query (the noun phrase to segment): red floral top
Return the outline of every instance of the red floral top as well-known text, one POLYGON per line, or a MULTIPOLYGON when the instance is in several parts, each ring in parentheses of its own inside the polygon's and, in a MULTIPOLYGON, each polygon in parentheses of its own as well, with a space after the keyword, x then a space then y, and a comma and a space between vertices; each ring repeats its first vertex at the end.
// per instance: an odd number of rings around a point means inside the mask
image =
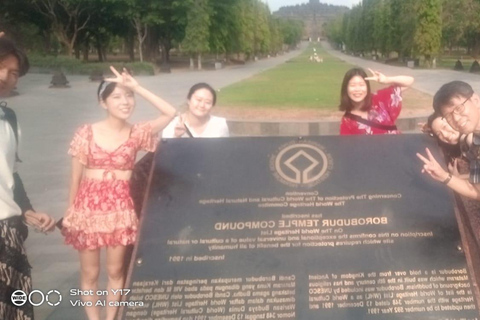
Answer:
MULTIPOLYGON (((384 125, 395 125, 395 122, 401 111, 402 105, 401 88, 397 86, 392 86, 378 91, 372 95, 372 106, 368 113, 368 120, 384 125)), ((398 130, 386 130, 369 126, 369 125, 360 123, 353 119, 343 116, 341 121, 340 130, 340 135, 349 135, 360 134, 364 135, 383 134, 397 134, 402 133, 398 130)))
POLYGON ((151 152, 155 151, 156 146, 158 142, 158 136, 152 133, 152 128, 150 123, 146 122, 133 125, 131 129, 129 139, 112 151, 105 150, 94 141, 92 127, 91 123, 84 125, 78 128, 72 140, 68 154, 78 158, 80 162, 90 169, 125 170, 132 170, 134 166, 136 155, 139 150, 143 150, 151 152))

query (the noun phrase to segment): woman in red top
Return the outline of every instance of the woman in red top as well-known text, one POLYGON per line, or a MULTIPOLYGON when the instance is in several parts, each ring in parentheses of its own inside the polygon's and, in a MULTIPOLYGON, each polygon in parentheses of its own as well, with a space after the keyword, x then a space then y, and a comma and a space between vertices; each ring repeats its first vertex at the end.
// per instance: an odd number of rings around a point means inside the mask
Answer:
POLYGON ((412 85, 414 79, 409 76, 400 76, 388 77, 381 73, 369 69, 373 76, 368 77, 364 70, 360 68, 353 68, 346 73, 344 77, 341 89, 341 95, 340 110, 345 112, 341 122, 340 131, 340 135, 361 134, 397 134, 401 132, 395 127, 395 122, 400 113, 402 104, 401 92, 412 85), (389 87, 380 90, 373 94, 371 92, 369 80, 376 81, 383 84, 389 84, 389 87))
POLYGON ((101 82, 97 94, 100 105, 107 113, 102 121, 81 126, 76 132, 70 146, 69 153, 72 157, 72 164, 69 201, 69 207, 63 221, 62 233, 65 237, 65 241, 79 251, 81 269, 80 278, 80 290, 92 293, 80 296, 86 305, 86 313, 89 320, 97 320, 101 318, 100 308, 96 303, 100 297, 96 295, 100 268, 100 250, 106 247, 106 262, 108 278, 108 288, 106 317, 101 319, 113 320, 117 311, 118 301, 121 297, 118 290, 123 288, 124 282, 125 257, 127 246, 135 242, 138 224, 130 192, 130 180, 137 152, 141 150, 153 152, 158 144, 158 133, 166 127, 176 114, 176 109, 159 97, 141 86, 125 69, 120 73, 111 66, 114 77, 101 82), (142 123, 130 124, 128 121, 135 108, 134 93, 140 95, 161 112, 156 118, 142 123))

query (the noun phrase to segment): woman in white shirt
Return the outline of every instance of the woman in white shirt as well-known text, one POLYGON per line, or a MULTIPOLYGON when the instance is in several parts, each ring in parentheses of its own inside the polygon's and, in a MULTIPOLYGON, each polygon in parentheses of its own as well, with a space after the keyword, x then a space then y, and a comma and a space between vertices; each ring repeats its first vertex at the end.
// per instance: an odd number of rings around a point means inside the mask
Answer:
POLYGON ((210 115, 210 112, 216 102, 216 92, 211 86, 206 83, 198 83, 191 87, 187 96, 187 102, 188 108, 186 112, 181 114, 171 121, 169 125, 163 130, 162 138, 195 137, 213 138, 216 137, 229 137, 229 131, 225 118, 210 115))

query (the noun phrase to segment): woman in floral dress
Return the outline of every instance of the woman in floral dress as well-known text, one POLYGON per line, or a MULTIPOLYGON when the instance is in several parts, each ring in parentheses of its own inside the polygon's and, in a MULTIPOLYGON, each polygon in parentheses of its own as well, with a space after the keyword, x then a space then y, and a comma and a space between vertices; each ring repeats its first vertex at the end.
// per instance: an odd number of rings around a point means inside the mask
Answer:
POLYGON ((341 89, 341 99, 339 109, 346 112, 341 120, 340 135, 364 134, 362 135, 385 134, 397 134, 401 132, 396 128, 395 122, 401 112, 402 102, 401 92, 413 84, 414 78, 407 76, 400 76, 388 77, 381 73, 369 69, 373 76, 368 77, 364 70, 360 68, 353 68, 346 73, 344 77, 341 89), (380 90, 372 94, 370 88, 370 80, 376 81, 382 84, 387 84, 391 86, 380 90))
MULTIPOLYGON (((101 107, 106 110, 106 118, 99 122, 84 125, 77 129, 70 146, 69 153, 72 157, 72 165, 69 200, 69 207, 64 217, 62 233, 65 237, 65 242, 79 251, 81 270, 81 290, 95 293, 97 289, 98 277, 100 270, 100 249, 105 246, 107 258, 108 288, 106 319, 114 319, 117 309, 115 305, 122 295, 113 293, 112 289, 122 289, 124 284, 124 258, 127 245, 134 243, 136 237, 138 221, 134 210, 130 192, 129 182, 138 150, 154 151, 158 142, 157 135, 174 117, 177 111, 170 104, 141 86, 125 69, 121 74, 111 67, 115 77, 101 83, 98 90, 98 97, 101 107), (151 121, 131 125, 127 121, 135 109, 134 93, 143 97, 162 113, 159 117, 151 121)), ((100 308, 95 305, 99 297, 94 294, 80 296, 87 304, 86 311, 88 318, 92 320, 100 319, 100 308)))

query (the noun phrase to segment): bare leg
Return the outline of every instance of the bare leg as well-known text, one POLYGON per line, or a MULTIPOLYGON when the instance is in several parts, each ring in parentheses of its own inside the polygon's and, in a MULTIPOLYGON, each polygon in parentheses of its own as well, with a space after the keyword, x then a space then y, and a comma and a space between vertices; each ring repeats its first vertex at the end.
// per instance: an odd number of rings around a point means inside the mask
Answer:
POLYGON ((93 306, 86 306, 85 309, 87 316, 89 320, 100 320, 100 312, 99 308, 94 305, 98 300, 96 293, 98 285, 98 280, 100 268, 100 249, 95 250, 83 250, 79 251, 80 260, 81 266, 81 290, 86 291, 92 290, 93 295, 82 295, 81 297, 83 302, 91 302, 93 306))
POLYGON ((124 272, 124 260, 127 247, 119 245, 114 247, 107 247, 107 262, 108 284, 107 291, 108 289, 107 304, 107 320, 114 320, 118 308, 110 305, 111 302, 119 301, 122 297, 122 290, 118 290, 123 288, 125 279, 124 272))

